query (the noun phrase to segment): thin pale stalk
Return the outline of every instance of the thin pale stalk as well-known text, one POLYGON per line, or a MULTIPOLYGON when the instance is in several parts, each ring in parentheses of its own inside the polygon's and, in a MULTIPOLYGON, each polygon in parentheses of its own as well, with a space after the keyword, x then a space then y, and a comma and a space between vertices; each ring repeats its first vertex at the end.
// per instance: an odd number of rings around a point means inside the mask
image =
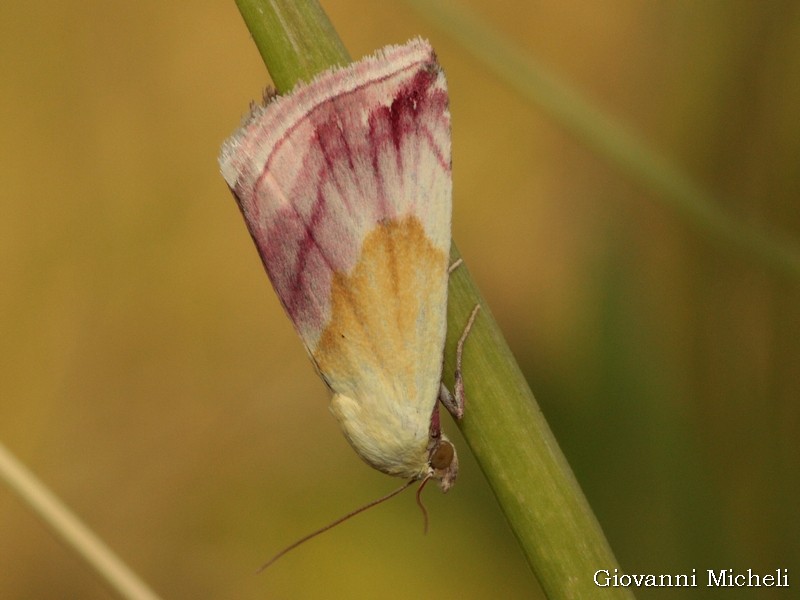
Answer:
MULTIPOLYGON (((586 500, 538 407, 486 304, 482 300, 465 267, 461 265, 451 277, 448 308, 448 336, 446 372, 452 374, 455 345, 474 305, 480 301, 482 307, 466 345, 464 373, 468 396, 466 415, 459 426, 483 470, 530 564, 550 599, 607 598, 632 598, 627 588, 596 588, 592 578, 596 570, 618 568, 617 562, 586 500)), ((303 2, 303 14, 316 16, 325 22, 315 25, 303 24, 295 31, 271 31, 272 27, 282 27, 293 21, 282 12, 295 15, 300 12, 291 1, 247 0, 248 11, 242 13, 254 38, 258 35, 293 40, 291 49, 284 48, 274 54, 261 52, 271 74, 291 67, 277 64, 287 60, 286 54, 293 52, 314 54, 313 47, 320 43, 327 48, 339 47, 342 43, 319 39, 319 35, 305 38, 303 32, 314 31, 336 35, 317 3, 309 0, 303 2), (260 24, 250 23, 253 18, 263 20, 260 24)), ((326 64, 317 63, 319 71, 342 62, 342 53, 326 64)), ((255 40, 259 48, 267 48, 267 41, 255 40)), ((275 83, 279 89, 288 90, 292 85, 275 83)), ((288 81, 309 77, 308 71, 288 81)), ((459 256, 454 245, 452 258, 459 256)), ((296 58, 286 64, 302 62, 296 58)))
POLYGON ((8 485, 42 520, 65 544, 83 558, 89 565, 120 597, 130 600, 158 600, 158 596, 132 571, 128 568, 112 550, 107 546, 32 473, 14 457, 15 456, 0 442, 0 480, 4 480, 8 485))

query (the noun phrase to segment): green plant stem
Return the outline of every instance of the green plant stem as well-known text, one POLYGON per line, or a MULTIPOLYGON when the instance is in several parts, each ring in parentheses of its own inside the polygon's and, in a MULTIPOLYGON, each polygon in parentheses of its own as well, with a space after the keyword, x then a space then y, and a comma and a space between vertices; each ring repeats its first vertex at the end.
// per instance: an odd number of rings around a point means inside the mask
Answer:
POLYGON ((646 189, 654 192, 654 198, 680 217, 700 234, 781 276, 787 277, 796 282, 800 279, 800 248, 795 240, 775 232, 767 233, 730 214, 719 200, 690 177, 684 170, 657 152, 644 141, 548 72, 527 53, 490 28, 461 4, 448 1, 406 0, 420 15, 448 33, 507 84, 537 106, 587 146, 646 189))
MULTIPOLYGON (((464 376, 468 395, 466 413, 460 425, 463 433, 483 470, 529 562, 550 599, 631 598, 630 591, 622 588, 597 588, 592 578, 596 570, 619 567, 589 506, 538 407, 486 304, 482 300, 464 265, 451 276, 448 307, 448 341, 445 366, 446 373, 453 374, 453 350, 474 305, 481 302, 482 307, 466 345, 464 361, 464 376)), ((275 85, 281 91, 288 91, 297 80, 310 78, 309 63, 319 71, 348 61, 341 42, 320 38, 336 35, 318 4, 310 0, 299 3, 295 0, 237 0, 242 13, 271 74, 283 73, 275 85), (289 46, 270 52, 269 38, 290 40, 289 46), (317 24, 298 23, 299 14, 321 20, 317 24), (297 65, 303 65, 302 73, 293 77, 285 72, 297 65), (295 26, 296 30, 282 31, 295 26)), ((453 259, 459 254, 453 245, 453 259)))
POLYGON ((318 2, 299 0, 276 0, 269 2, 262 0, 236 0, 237 6, 269 72, 276 90, 282 93, 290 91, 298 81, 310 81, 317 73, 334 66, 343 66, 350 62, 350 56, 318 2))
POLYGON ((29 470, 24 467, 4 445, 0 442, 0 480, 4 480, 26 505, 33 509, 37 514, 66 545, 76 551, 89 565, 120 597, 132 600, 158 600, 158 596, 142 581, 73 513, 42 483, 29 470))
MULTIPOLYGON (((488 307, 463 264, 451 275, 448 306, 448 350, 445 354, 445 379, 449 386, 455 367, 455 346, 474 303, 480 302, 482 309, 465 345, 463 369, 467 396, 465 414, 460 427, 548 598, 555 599, 612 598, 632 598, 633 594, 626 588, 598 588, 591 579, 597 570, 620 568, 590 507, 488 307)), ((451 252, 451 261, 460 256, 455 246, 451 252)))

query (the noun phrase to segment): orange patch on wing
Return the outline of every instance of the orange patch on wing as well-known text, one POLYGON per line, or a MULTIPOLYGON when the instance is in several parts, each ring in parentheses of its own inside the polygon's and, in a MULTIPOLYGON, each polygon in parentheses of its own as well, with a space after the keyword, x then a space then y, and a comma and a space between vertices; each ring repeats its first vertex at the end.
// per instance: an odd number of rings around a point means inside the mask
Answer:
POLYGON ((313 352, 318 368, 335 391, 359 399, 359 391, 383 389, 389 400, 407 400, 419 402, 419 394, 434 393, 430 402, 431 410, 435 403, 445 324, 447 255, 432 244, 419 220, 412 215, 403 219, 379 223, 365 238, 357 265, 350 274, 334 273, 331 290, 331 318, 313 352), (374 378, 365 386, 364 378, 374 378), (432 390, 418 388, 432 386, 432 390))

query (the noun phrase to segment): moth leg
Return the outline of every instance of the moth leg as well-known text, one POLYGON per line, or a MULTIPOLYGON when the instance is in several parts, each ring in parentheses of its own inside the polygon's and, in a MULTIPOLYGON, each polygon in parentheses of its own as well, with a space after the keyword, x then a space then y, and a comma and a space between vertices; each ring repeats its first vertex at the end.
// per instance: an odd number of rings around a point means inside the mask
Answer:
MULTIPOLYGON (((476 304, 471 313, 466 325, 458 342, 456 350, 456 367, 454 377, 454 393, 451 393, 443 383, 440 386, 439 398, 442 403, 455 418, 459 420, 463 417, 465 404, 465 395, 462 371, 462 366, 463 348, 474 322, 481 307, 480 304, 476 304)), ((459 266, 455 263, 455 267, 459 266)))
MULTIPOLYGON (((431 438, 428 449, 429 453, 442 437, 441 429, 439 407, 437 403, 434 408, 431 418, 430 432, 430 438, 431 438)), ((449 395, 450 394, 442 382, 440 389, 440 399, 441 397, 442 390, 449 395)))
POLYGON ((463 258, 459 258, 451 264, 448 269, 448 275, 452 274, 453 271, 457 268, 463 263, 463 258))
POLYGON ((463 404, 459 407, 453 395, 442 381, 440 384, 440 389, 438 398, 441 402, 456 419, 460 419, 463 414, 463 404))

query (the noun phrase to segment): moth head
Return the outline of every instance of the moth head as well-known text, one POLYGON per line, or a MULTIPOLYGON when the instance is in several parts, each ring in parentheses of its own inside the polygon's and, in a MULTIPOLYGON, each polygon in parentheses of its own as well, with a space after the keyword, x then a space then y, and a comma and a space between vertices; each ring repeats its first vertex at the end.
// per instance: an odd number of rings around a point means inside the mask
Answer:
POLYGON ((446 493, 450 489, 454 483, 458 473, 458 460, 454 445, 444 435, 436 442, 431 451, 429 461, 430 477, 439 481, 442 491, 446 493))

